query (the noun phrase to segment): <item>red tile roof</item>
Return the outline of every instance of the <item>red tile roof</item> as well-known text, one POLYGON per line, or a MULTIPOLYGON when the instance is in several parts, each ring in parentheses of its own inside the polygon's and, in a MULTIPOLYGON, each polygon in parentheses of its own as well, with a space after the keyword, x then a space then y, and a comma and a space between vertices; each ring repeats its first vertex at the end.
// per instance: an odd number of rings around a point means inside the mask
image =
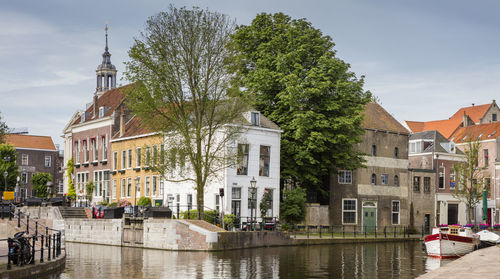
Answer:
POLYGON ((477 125, 473 125, 459 128, 451 137, 453 141, 458 143, 465 142, 469 139, 473 138, 473 140, 477 139, 482 140, 494 139, 500 136, 500 122, 495 122, 493 123, 481 124, 477 125))
POLYGON ((492 104, 482 104, 484 105, 479 105, 460 108, 450 119, 457 118, 461 120, 464 113, 470 117, 473 121, 475 123, 479 123, 481 118, 483 117, 492 104))
POLYGON ((361 126, 365 128, 403 133, 407 134, 410 132, 401 124, 380 105, 374 102, 366 104, 364 112, 365 116, 361 126))
POLYGON ((37 149, 50 150, 57 151, 51 137, 49 136, 22 135, 18 134, 8 134, 5 138, 5 142, 13 145, 14 147, 19 148, 37 149))
POLYGON ((408 126, 413 133, 416 133, 424 131, 429 131, 436 130, 448 139, 462 124, 462 118, 452 118, 454 119, 441 120, 422 122, 410 121, 406 121, 408 126))

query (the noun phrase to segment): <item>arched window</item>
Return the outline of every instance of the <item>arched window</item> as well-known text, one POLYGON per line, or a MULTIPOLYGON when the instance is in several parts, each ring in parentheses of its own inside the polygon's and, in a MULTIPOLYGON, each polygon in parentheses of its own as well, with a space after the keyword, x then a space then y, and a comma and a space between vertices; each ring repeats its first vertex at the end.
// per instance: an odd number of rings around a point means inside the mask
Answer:
POLYGON ((394 157, 397 158, 398 158, 399 152, 399 151, 398 147, 395 147, 394 150, 394 157))
POLYGON ((374 174, 372 174, 371 179, 371 183, 372 185, 376 185, 376 175, 374 174))
POLYGON ((399 178, 396 174, 394 177, 394 186, 399 186, 399 178))
POLYGON ((376 145, 372 145, 371 154, 372 156, 376 156, 376 145))

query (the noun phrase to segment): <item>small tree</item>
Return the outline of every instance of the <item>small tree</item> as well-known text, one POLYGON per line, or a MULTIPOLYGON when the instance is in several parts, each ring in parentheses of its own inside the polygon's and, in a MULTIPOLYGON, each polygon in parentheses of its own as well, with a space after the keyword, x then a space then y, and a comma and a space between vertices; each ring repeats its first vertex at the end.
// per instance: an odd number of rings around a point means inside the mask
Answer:
POLYGON ((73 178, 72 176, 74 168, 73 162, 73 158, 72 158, 68 160, 67 164, 68 170, 67 168, 68 186, 68 190, 67 197, 74 200, 76 197, 76 191, 73 182, 73 178))
POLYGON ((485 172, 478 167, 478 159, 480 147, 479 139, 475 140, 469 139, 463 151, 465 155, 465 160, 461 162, 455 162, 452 169, 455 171, 457 184, 453 193, 453 196, 463 202, 467 205, 467 223, 470 223, 472 219, 472 213, 477 204, 481 201, 483 190, 487 190, 484 182, 485 172))
POLYGON ((0 190, 4 192, 5 186, 5 179, 4 174, 7 170, 8 175, 7 178, 7 191, 12 191, 15 187, 17 178, 19 175, 18 165, 16 163, 16 150, 13 145, 7 144, 0 144, 0 190), (9 160, 4 160, 4 158, 9 158, 9 160))
POLYGON ((306 189, 299 187, 297 187, 292 190, 286 190, 284 193, 285 198, 281 205, 281 218, 286 222, 294 225, 304 220, 306 212, 305 210, 306 194, 306 189))
POLYGON ((51 174, 47 173, 36 173, 32 176, 31 180, 35 194, 36 197, 44 198, 48 196, 49 193, 47 185, 48 182, 52 181, 52 177, 51 174))
POLYGON ((267 212, 270 208, 272 200, 271 193, 270 191, 265 191, 262 197, 260 204, 259 204, 261 216, 262 218, 266 217, 267 212))
POLYGON ((152 203, 151 198, 147 197, 141 197, 137 203, 138 206, 151 206, 152 203))
POLYGON ((93 194, 95 187, 95 186, 93 182, 94 181, 90 181, 86 184, 85 189, 86 193, 86 197, 90 204, 92 202, 93 194))
POLYGON ((7 134, 9 130, 8 127, 5 122, 2 121, 2 118, 0 114, 0 144, 4 142, 5 133, 6 134, 7 134))

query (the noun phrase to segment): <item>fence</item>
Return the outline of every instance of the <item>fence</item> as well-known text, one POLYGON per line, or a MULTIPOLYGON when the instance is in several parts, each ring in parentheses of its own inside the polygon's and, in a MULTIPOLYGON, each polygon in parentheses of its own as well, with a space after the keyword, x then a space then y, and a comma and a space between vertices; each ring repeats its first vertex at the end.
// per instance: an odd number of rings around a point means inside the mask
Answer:
MULTIPOLYGON (((6 242, 8 251, 7 255, 0 255, 0 259, 7 257, 7 269, 11 269, 13 263, 23 267, 26 264, 36 264, 37 252, 39 253, 39 263, 44 263, 44 258, 48 261, 55 259, 61 255, 62 249, 62 232, 59 230, 53 229, 41 224, 36 220, 30 219, 30 215, 24 214, 19 208, 17 213, 15 212, 16 207, 12 204, 8 204, 8 217, 9 221, 17 219, 17 228, 25 227, 26 236, 22 235, 17 238, 0 239, 0 243, 6 242), (14 248, 17 244, 18 249, 17 253, 14 248), (30 228, 32 233, 30 235, 30 228), (38 244, 39 249, 36 248, 38 244), (46 257, 43 256, 47 253, 46 257)), ((3 203, 1 206, 1 218, 5 220, 5 211, 6 207, 3 203)))
POLYGON ((410 238, 412 235, 422 237, 424 236, 424 227, 422 227, 420 231, 416 229, 411 229, 407 226, 376 226, 334 225, 321 225, 317 226, 301 225, 295 225, 287 230, 289 236, 297 238, 297 237, 316 238, 398 238, 410 238))

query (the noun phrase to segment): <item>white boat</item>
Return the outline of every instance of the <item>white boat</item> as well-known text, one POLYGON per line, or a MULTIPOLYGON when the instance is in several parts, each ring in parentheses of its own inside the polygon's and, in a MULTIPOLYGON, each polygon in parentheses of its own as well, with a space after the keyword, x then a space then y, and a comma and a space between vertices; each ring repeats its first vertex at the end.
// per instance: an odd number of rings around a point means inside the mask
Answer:
POLYGON ((424 238, 427 254, 432 257, 445 258, 450 258, 459 257, 471 252, 479 245, 479 236, 473 233, 470 227, 453 226, 451 225, 447 227, 437 227, 433 228, 432 233, 424 238))

